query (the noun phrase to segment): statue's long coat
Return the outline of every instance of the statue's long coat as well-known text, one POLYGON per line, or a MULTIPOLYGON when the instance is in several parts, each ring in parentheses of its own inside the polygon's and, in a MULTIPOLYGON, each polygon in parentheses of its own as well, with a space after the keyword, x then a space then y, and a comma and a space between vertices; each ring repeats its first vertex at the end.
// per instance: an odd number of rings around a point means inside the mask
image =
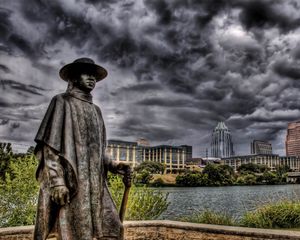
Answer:
POLYGON ((50 233, 57 233, 64 240, 86 240, 99 239, 106 237, 105 239, 122 239, 122 226, 115 206, 108 190, 106 177, 107 169, 104 154, 106 142, 105 132, 105 128, 99 107, 90 102, 89 96, 83 93, 67 93, 69 92, 55 96, 52 100, 40 127, 35 139, 37 143, 36 154, 40 161, 37 172, 37 176, 41 183, 36 223, 34 235, 34 240, 45 240, 50 233), (60 156, 60 163, 65 173, 65 183, 70 192, 70 204, 61 207, 54 203, 50 198, 50 190, 43 153, 43 149, 45 146, 49 147, 60 156))

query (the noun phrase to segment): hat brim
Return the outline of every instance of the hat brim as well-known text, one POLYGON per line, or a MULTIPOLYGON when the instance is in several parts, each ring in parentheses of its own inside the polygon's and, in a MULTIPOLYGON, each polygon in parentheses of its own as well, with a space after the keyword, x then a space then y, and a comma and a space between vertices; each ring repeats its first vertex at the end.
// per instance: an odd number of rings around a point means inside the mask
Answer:
POLYGON ((74 76, 74 73, 85 73, 92 72, 94 75, 95 73, 96 80, 97 82, 103 80, 107 75, 107 70, 102 67, 98 65, 89 63, 76 62, 74 63, 75 62, 68 64, 61 68, 61 69, 59 72, 60 78, 66 81, 72 80, 72 76, 74 76))

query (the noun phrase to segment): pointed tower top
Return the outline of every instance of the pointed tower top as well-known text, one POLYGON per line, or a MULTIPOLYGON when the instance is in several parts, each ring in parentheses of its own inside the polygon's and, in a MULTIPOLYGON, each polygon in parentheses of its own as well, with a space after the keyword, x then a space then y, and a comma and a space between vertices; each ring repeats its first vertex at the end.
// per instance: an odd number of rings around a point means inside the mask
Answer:
POLYGON ((228 130, 228 128, 223 121, 222 121, 218 123, 215 129, 216 130, 228 130))

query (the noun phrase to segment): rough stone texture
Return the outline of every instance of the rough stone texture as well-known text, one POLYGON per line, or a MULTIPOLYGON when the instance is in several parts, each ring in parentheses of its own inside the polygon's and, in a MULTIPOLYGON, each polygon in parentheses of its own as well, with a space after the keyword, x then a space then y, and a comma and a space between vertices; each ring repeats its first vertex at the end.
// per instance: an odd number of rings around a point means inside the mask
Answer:
MULTIPOLYGON (((187 223, 163 220, 159 221, 130 221, 124 223, 125 229, 125 239, 128 240, 199 240, 287 240, 291 239, 296 240, 300 240, 300 232, 295 231, 262 229, 248 228, 199 224, 187 223)), ((20 227, 4 228, 0 229, 0 240, 32 240, 33 226, 27 226, 25 227, 20 227)))

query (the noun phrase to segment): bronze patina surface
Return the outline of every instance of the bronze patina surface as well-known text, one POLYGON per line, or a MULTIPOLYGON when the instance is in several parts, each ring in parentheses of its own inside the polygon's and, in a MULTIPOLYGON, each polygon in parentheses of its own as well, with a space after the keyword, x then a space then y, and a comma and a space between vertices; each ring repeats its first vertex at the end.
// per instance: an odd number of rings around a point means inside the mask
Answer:
POLYGON ((81 58, 63 67, 60 72, 60 76, 70 84, 66 92, 53 97, 35 138, 36 144, 35 153, 39 160, 39 165, 37 171, 37 178, 40 183, 40 191, 34 235, 34 240, 45 240, 51 234, 55 234, 58 239, 69 240, 118 239, 123 239, 123 228, 118 212, 109 192, 107 184, 107 171, 123 175, 125 186, 130 186, 131 174, 130 167, 124 164, 114 162, 105 157, 106 139, 105 127, 100 108, 93 103, 90 92, 94 89, 96 82, 106 77, 107 73, 105 69, 95 64, 91 59, 81 58))

